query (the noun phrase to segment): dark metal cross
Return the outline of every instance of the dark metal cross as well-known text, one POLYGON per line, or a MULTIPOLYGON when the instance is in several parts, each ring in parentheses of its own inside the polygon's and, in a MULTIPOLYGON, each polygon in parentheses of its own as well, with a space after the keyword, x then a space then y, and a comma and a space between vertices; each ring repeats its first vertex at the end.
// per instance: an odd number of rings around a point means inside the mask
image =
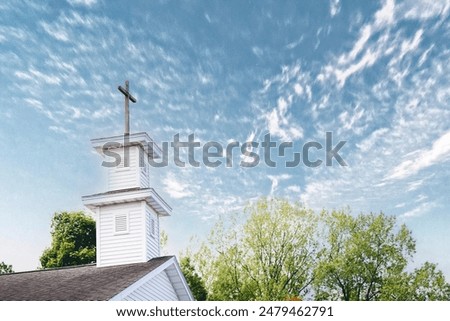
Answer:
POLYGON ((123 86, 118 86, 118 90, 125 96, 125 130, 124 134, 129 136, 130 129, 129 110, 129 100, 130 100, 134 103, 138 102, 137 101, 129 92, 129 82, 127 79, 125 82, 125 88, 121 87, 123 86))

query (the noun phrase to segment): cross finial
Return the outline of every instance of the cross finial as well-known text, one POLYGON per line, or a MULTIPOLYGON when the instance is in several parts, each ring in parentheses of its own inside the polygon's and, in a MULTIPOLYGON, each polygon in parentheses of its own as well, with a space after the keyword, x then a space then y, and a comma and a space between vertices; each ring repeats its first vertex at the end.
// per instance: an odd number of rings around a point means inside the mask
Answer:
POLYGON ((129 100, 131 100, 135 104, 137 100, 129 93, 129 82, 127 79, 125 82, 125 88, 121 87, 123 86, 118 86, 118 90, 125 96, 125 129, 124 133, 125 135, 129 135, 130 130, 129 111, 129 100))

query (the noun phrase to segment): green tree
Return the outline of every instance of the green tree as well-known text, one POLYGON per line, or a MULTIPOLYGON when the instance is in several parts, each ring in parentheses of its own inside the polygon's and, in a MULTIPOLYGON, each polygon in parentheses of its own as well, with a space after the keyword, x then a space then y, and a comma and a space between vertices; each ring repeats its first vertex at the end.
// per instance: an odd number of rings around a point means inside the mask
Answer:
POLYGON ((381 300, 423 301, 450 301, 450 285, 446 281, 442 271, 438 270, 436 264, 425 262, 421 267, 416 269, 411 273, 404 272, 400 275, 387 281, 383 287, 381 295, 381 300))
POLYGON ((0 262, 0 274, 3 274, 14 273, 13 268, 12 270, 12 265, 9 265, 5 263, 3 262, 4 261, 0 262))
POLYGON ((327 213, 323 215, 324 236, 325 243, 321 254, 321 258, 315 270, 314 287, 317 299, 336 300, 379 300, 382 296, 383 286, 388 283, 397 283, 408 263, 415 251, 415 242, 405 224, 397 228, 395 217, 378 214, 359 215, 354 216, 343 211, 335 211, 327 213))
POLYGON ((180 266, 184 276, 194 297, 198 301, 205 301, 207 298, 207 292, 205 288, 204 283, 200 276, 195 270, 194 266, 193 266, 189 257, 183 257, 180 261, 180 266))
POLYGON ((59 212, 55 214, 52 220, 51 227, 52 242, 50 248, 45 249, 40 259, 42 268, 60 267, 65 266, 84 264, 95 262, 96 255, 95 253, 96 239, 95 222, 91 217, 80 211, 81 212, 59 212))
POLYGON ((219 223, 213 230, 208 242, 203 245, 195 257, 196 265, 200 267, 201 274, 208 290, 208 298, 212 300, 283 300, 288 298, 301 296, 307 293, 308 286, 312 280, 312 269, 315 261, 317 245, 314 237, 317 224, 317 219, 313 212, 297 204, 293 204, 281 199, 262 199, 254 204, 247 207, 245 211, 249 218, 243 225, 239 225, 233 220, 219 223))
POLYGON ((443 274, 440 270, 437 269, 437 265, 432 263, 426 262, 420 268, 415 270, 412 274, 412 278, 411 286, 413 290, 414 295, 411 300, 424 301, 450 301, 450 284, 447 283, 443 274))
POLYGON ((210 300, 270 300, 301 299, 306 296, 320 300, 450 300, 450 286, 435 264, 427 263, 410 273, 407 268, 415 252, 415 242, 409 229, 404 225, 397 224, 395 217, 382 214, 360 214, 355 216, 346 211, 324 211, 318 215, 298 204, 293 204, 281 199, 262 199, 246 208, 244 224, 235 219, 221 220, 212 230, 209 238, 191 258, 193 266, 203 280, 210 300))

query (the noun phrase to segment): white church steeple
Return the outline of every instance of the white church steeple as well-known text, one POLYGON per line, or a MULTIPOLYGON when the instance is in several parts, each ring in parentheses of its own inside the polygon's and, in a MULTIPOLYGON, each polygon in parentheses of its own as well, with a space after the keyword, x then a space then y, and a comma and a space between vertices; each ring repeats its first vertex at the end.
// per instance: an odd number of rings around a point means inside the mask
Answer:
POLYGON ((120 91, 125 94, 125 135, 100 138, 91 140, 93 147, 106 160, 101 164, 108 169, 107 191, 103 193, 85 196, 82 198, 83 204, 96 214, 97 248, 97 266, 108 266, 112 265, 145 262, 160 255, 160 245, 159 222, 160 217, 170 215, 171 208, 156 192, 151 186, 148 159, 161 157, 161 150, 145 132, 129 134, 128 99, 137 102, 128 91, 128 82, 126 82, 126 89, 119 87, 120 91))

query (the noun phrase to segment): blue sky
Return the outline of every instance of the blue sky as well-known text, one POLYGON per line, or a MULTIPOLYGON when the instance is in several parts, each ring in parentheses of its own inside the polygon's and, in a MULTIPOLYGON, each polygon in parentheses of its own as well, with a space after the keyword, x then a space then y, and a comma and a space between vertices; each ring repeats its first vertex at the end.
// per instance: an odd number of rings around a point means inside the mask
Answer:
POLYGON ((324 142, 326 131, 333 132, 334 141, 347 140, 340 153, 349 165, 311 168, 301 165, 291 169, 281 165, 274 168, 261 164, 254 168, 239 168, 239 154, 232 168, 174 167, 151 170, 151 183, 174 209, 172 217, 163 219, 163 227, 169 234, 169 253, 182 250, 193 235, 203 239, 219 216, 240 211, 245 204, 262 196, 279 196, 299 201, 317 210, 350 207, 353 213, 382 211, 396 216, 412 230, 417 242, 416 265, 426 260, 438 263, 450 280, 450 175, 449 4, 445 1, 241 1, 132 1, 71 0, 65 1, 3 1, 0 5, 0 105, 0 196, 0 260, 13 265, 16 271, 34 269, 39 265, 38 258, 50 241, 50 221, 54 211, 82 209, 81 196, 103 191, 107 187, 100 157, 91 150, 90 139, 121 134, 123 129, 123 97, 116 88, 128 78, 138 103, 131 106, 131 132, 146 131, 157 142, 170 141, 177 132, 182 139, 193 133, 200 142, 261 141, 268 132, 277 142, 292 141, 297 152, 306 141, 324 142))

